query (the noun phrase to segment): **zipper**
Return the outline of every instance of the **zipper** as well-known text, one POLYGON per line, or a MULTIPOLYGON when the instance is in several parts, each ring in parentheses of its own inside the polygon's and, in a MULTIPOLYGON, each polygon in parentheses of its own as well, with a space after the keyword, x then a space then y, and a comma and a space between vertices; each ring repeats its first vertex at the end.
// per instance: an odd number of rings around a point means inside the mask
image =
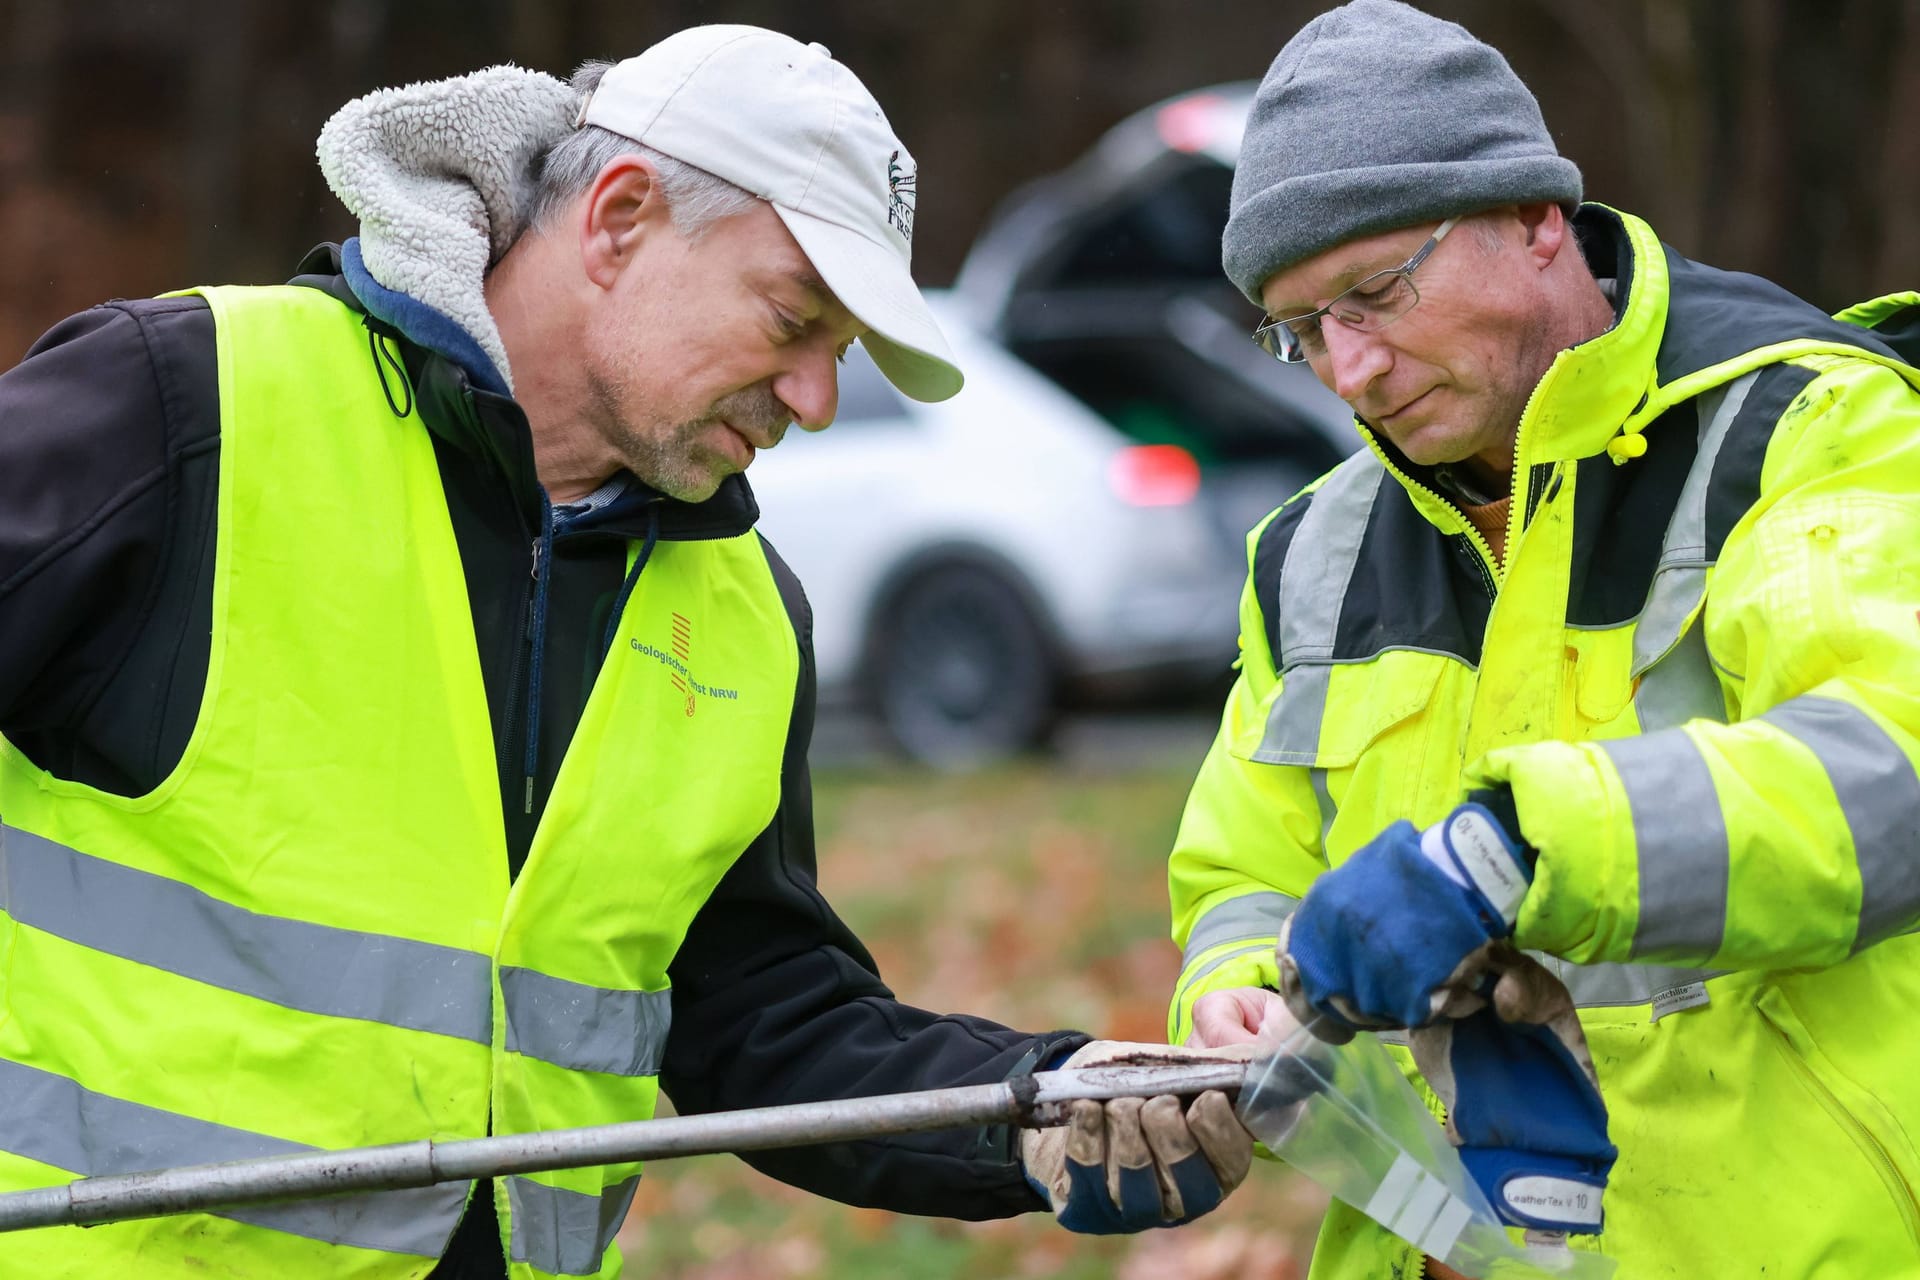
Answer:
POLYGON ((522 620, 522 627, 510 661, 507 684, 508 707, 502 735, 496 750, 497 766, 504 774, 512 751, 514 730, 518 722, 522 699, 522 680, 525 656, 530 643, 532 627, 532 593, 538 578, 539 554, 539 541, 537 537, 532 540, 531 573, 527 584, 523 589, 517 611, 522 620))
POLYGON ((550 563, 555 532, 555 521, 551 505, 543 493, 540 536, 534 541, 531 575, 531 601, 528 620, 529 658, 527 689, 526 741, 523 757, 523 815, 533 815, 534 793, 540 742, 542 701, 544 692, 544 670, 547 642, 547 616, 549 604, 550 578, 542 580, 542 562, 550 563))
POLYGON ((1883 1146, 1858 1118, 1853 1115, 1795 1049, 1783 1030, 1763 1010, 1762 1015, 1774 1037, 1776 1045, 1791 1067, 1841 1129, 1848 1134, 1881 1178, 1898 1209, 1911 1238, 1920 1244, 1920 1203, 1916 1202, 1914 1190, 1906 1181, 1883 1146))
POLYGON ((1375 454, 1386 468, 1405 486, 1429 497, 1436 503, 1454 512, 1463 528, 1463 534, 1478 551, 1482 562, 1481 567, 1491 596, 1497 594, 1499 579, 1504 576, 1504 568, 1494 554, 1490 544, 1474 525, 1456 510, 1454 505, 1429 486, 1424 485, 1401 470, 1376 447, 1375 454))
MULTIPOLYGON (((1396 466, 1384 450, 1370 441, 1374 457, 1405 486, 1423 493, 1439 505, 1453 511, 1463 529, 1461 536, 1471 542, 1480 555, 1490 591, 1498 591, 1498 581, 1496 575, 1505 573, 1494 553, 1494 546, 1473 525, 1473 521, 1459 513, 1459 509, 1433 489, 1420 482, 1396 466)), ((1510 502, 1507 508, 1510 521, 1512 508, 1510 502)), ((1506 545, 1513 546, 1513 539, 1509 538, 1506 545)))
MULTIPOLYGON (((1372 450, 1387 469, 1407 487, 1427 496, 1437 503, 1455 512, 1464 528, 1464 535, 1479 552, 1491 595, 1497 596, 1499 583, 1504 580, 1507 565, 1494 555, 1491 546, 1473 523, 1460 514, 1451 502, 1396 467, 1376 444, 1372 450)), ((1506 562, 1510 562, 1517 546, 1518 537, 1527 527, 1532 512, 1522 498, 1523 469, 1521 464, 1521 444, 1539 392, 1540 382, 1535 383, 1517 423, 1509 485, 1509 512, 1506 562)), ((1524 469, 1529 475, 1524 478, 1531 492, 1532 467, 1524 469)))

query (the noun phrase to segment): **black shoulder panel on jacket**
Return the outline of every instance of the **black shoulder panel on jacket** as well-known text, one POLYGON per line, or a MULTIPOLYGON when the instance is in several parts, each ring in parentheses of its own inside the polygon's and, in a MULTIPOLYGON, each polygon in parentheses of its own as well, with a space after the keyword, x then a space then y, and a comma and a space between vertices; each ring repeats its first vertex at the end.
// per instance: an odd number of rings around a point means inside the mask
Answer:
POLYGON ((1406 488, 1388 477, 1373 507, 1355 569, 1340 611, 1334 656, 1340 660, 1361 660, 1391 649, 1415 649, 1454 657, 1477 667, 1490 603, 1476 576, 1468 580, 1458 572, 1463 538, 1442 534, 1419 512, 1406 488))
MULTIPOLYGON (((1476 666, 1491 600, 1478 566, 1478 555, 1465 538, 1443 534, 1420 514, 1407 490, 1390 476, 1382 476, 1351 577, 1334 588, 1341 600, 1331 656, 1340 661, 1364 659, 1389 649, 1416 649, 1446 654, 1476 666)), ((1254 551, 1253 580, 1277 668, 1287 662, 1281 641, 1280 590, 1286 560, 1316 493, 1308 493, 1292 501, 1266 526, 1254 551)))
POLYGON ((1568 589, 1567 619, 1574 627, 1601 628, 1623 625, 1641 613, 1661 553, 1664 535, 1697 452, 1698 428, 1694 403, 1688 400, 1646 426, 1647 453, 1625 466, 1617 466, 1604 451, 1577 462, 1573 541, 1568 589))
POLYGON ((1688 374, 1732 359, 1757 348, 1789 340, 1810 338, 1851 346, 1896 359, 1897 353, 1870 330, 1836 320, 1772 282, 1753 275, 1722 270, 1691 261, 1669 248, 1665 249, 1670 277, 1668 314, 1657 360, 1657 375, 1661 384, 1669 384, 1688 374))
POLYGON ((1261 532, 1255 547, 1251 573, 1255 594, 1260 606, 1270 652, 1277 669, 1282 660, 1279 638, 1279 589, 1286 556, 1302 519, 1312 500, 1312 493, 1298 495, 1282 506, 1261 532))
POLYGON ((1731 424, 1715 459, 1707 493, 1706 520, 1707 559, 1717 560, 1731 529, 1759 498, 1761 471, 1775 427, 1792 403, 1817 376, 1814 370, 1783 363, 1761 370, 1731 424))
POLYGON ((1872 328, 1871 332, 1910 364, 1920 366, 1920 304, 1912 304, 1893 311, 1872 328))

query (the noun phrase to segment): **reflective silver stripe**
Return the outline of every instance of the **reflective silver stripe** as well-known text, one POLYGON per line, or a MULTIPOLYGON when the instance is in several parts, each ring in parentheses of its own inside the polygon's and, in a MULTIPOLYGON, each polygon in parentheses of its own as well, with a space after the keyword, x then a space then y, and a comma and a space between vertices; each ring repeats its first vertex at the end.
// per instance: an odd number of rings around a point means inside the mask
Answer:
POLYGON ((1270 942, 1275 938, 1283 921, 1298 906, 1298 899, 1277 892, 1261 891, 1233 898, 1206 911, 1194 925, 1185 948, 1183 964, 1190 964, 1206 951, 1227 943, 1248 939, 1270 942))
POLYGON ((1262 741, 1251 757, 1256 763, 1310 765, 1317 758, 1321 727, 1330 688, 1331 664, 1294 666, 1284 674, 1282 688, 1269 715, 1262 741))
POLYGON ((294 1010, 374 1022, 487 1044, 491 1038, 491 960, 480 953, 254 912, 222 901, 186 883, 95 857, 19 829, 0 825, 0 909, 22 924, 88 948, 294 1010))
POLYGON ((1725 930, 1730 855, 1727 831, 1717 792, 1703 756, 1684 731, 1673 729, 1653 734, 1599 742, 1618 772, 1629 801, 1637 851, 1639 883, 1639 917, 1631 953, 1636 958, 1704 959, 1719 949, 1725 930))
POLYGON ((1854 951, 1910 928, 1920 910, 1920 780, 1909 757, 1879 724, 1858 708, 1837 699, 1803 695, 1778 705, 1760 717, 1810 748, 1823 764, 1851 833, 1861 885, 1861 907, 1854 951))
POLYGON ((626 1216, 640 1179, 637 1174, 594 1195, 553 1188, 520 1175, 507 1179, 511 1218, 510 1258, 552 1275, 591 1275, 599 1271, 604 1256, 626 1216))
MULTIPOLYGON (((0 1058, 0 1150, 87 1177, 131 1173, 178 1165, 222 1162, 311 1151, 316 1148, 159 1109, 92 1091, 63 1076, 0 1058)), ((412 1190, 354 1195, 230 1210, 216 1216, 319 1241, 430 1258, 440 1257, 464 1209, 469 1183, 462 1182, 412 1190)))
POLYGON ((1701 394, 1696 400, 1701 425, 1697 451, 1665 532, 1660 559, 1636 628, 1631 673, 1637 676, 1651 667, 1681 638, 1681 630, 1703 596, 1707 566, 1706 510, 1714 464, 1730 428, 1760 373, 1756 371, 1701 394))
POLYGON ((1227 962, 1264 951, 1270 953, 1275 949, 1271 939, 1238 947, 1213 957, 1192 972, 1184 976, 1175 993, 1175 1003, 1182 1001, 1189 990, 1207 976, 1227 962))
POLYGON ((1673 649, 1696 607, 1704 595, 1708 564, 1702 559, 1687 563, 1663 563, 1657 567, 1649 596, 1636 623, 1630 674, 1639 675, 1651 668, 1673 649))
POLYGON ((1276 602, 1281 653, 1276 655, 1277 665, 1290 666, 1299 661, 1329 658, 1333 652, 1339 617, 1377 496, 1390 475, 1372 454, 1361 454, 1341 465, 1313 495, 1285 555, 1276 602))
POLYGON ((1677 726, 1698 718, 1722 723, 1726 721, 1726 703, 1714 664, 1706 647, 1703 620, 1690 627, 1675 645, 1670 646, 1663 657, 1641 676, 1633 697, 1641 732, 1648 733, 1677 726))
POLYGON ((506 1015, 506 1049, 565 1068, 626 1076, 652 1076, 659 1072, 671 1019, 671 992, 598 988, 553 977, 528 969, 502 966, 500 979, 506 1015))
POLYGON ((1760 373, 1755 371, 1702 394, 1696 401, 1701 423, 1698 448, 1665 533, 1661 555, 1634 633, 1630 675, 1640 680, 1633 699, 1642 732, 1653 732, 1700 718, 1725 722, 1724 698, 1704 638, 1704 623, 1697 615, 1713 560, 1708 558, 1706 512, 1714 465, 1731 427, 1760 373))
POLYGON ((1308 772, 1321 816, 1321 842, 1320 851, 1323 857, 1330 857, 1329 845, 1331 828, 1337 817, 1337 808, 1330 794, 1327 769, 1313 768, 1308 772))
POLYGON ((1562 961, 1553 966, 1572 996, 1576 1006, 1583 1008, 1652 1005, 1656 996, 1700 983, 1723 974, 1723 970, 1606 963, 1590 965, 1573 964, 1562 961))
POLYGON ((1316 755, 1328 689, 1339 618, 1377 497, 1390 475, 1372 454, 1361 454, 1340 465, 1313 495, 1285 555, 1277 597, 1269 606, 1276 610, 1280 651, 1272 656, 1282 675, 1282 689, 1269 716, 1263 741, 1252 758, 1260 763, 1311 764, 1316 755))

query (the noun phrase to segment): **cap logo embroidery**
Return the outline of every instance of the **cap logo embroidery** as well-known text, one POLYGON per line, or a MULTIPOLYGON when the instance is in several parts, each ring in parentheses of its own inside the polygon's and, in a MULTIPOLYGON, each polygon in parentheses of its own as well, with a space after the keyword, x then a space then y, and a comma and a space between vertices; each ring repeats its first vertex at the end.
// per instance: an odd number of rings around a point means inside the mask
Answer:
POLYGON ((888 169, 889 204, 887 220, 911 242, 913 225, 917 197, 916 172, 900 164, 901 150, 895 149, 889 159, 888 169))

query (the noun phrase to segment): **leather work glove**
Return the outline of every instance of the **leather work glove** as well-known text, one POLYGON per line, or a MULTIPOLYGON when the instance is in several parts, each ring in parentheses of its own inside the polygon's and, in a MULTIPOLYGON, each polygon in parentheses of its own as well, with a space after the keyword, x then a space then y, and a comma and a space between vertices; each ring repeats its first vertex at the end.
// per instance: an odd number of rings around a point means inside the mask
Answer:
POLYGON ((1511 1225, 1551 1231, 1598 1232, 1602 1226, 1602 1195, 1617 1153, 1607 1138, 1607 1117, 1590 1054, 1566 985, 1536 960, 1503 944, 1489 952, 1490 996, 1475 1010, 1411 1032, 1410 1045, 1418 1069, 1447 1107, 1446 1131, 1467 1168, 1502 1219, 1511 1225))
MULTIPOLYGON (((1233 1105, 1221 1091, 1207 1091, 1187 1106, 1174 1096, 1074 1102, 1068 1125, 1022 1133, 1021 1154, 1028 1182, 1048 1200, 1061 1226, 1082 1234, 1119 1234, 1185 1223, 1212 1210, 1243 1181, 1251 1165, 1253 1139, 1234 1114, 1233 1105)), ((1166 1064, 1225 1059, 1250 1060, 1252 1045, 1199 1049, 1098 1040, 1081 1048, 1063 1064, 1063 1070, 1102 1064, 1166 1064)))
POLYGON ((1510 936, 1533 871, 1524 848, 1483 804, 1468 802, 1422 833, 1405 821, 1394 823, 1340 866, 1320 876, 1280 930, 1277 958, 1281 992, 1291 1012, 1323 1040, 1342 1044, 1357 1031, 1425 1026, 1437 1017, 1469 1013, 1487 974, 1490 946, 1510 936))

